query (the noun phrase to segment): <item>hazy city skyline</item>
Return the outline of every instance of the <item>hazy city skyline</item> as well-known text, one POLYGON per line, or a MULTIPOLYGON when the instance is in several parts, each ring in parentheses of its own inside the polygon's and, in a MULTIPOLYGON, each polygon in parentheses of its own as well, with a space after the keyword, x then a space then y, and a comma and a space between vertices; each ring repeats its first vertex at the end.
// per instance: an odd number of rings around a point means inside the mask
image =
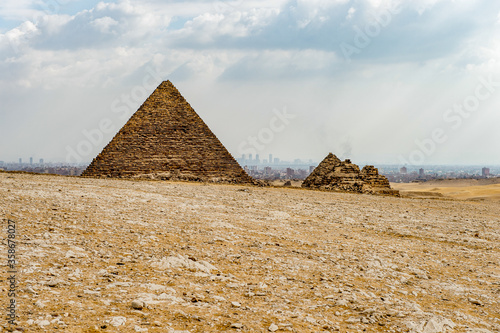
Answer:
POLYGON ((243 154, 277 155, 286 160, 302 159, 320 161, 330 152, 358 163, 368 161, 373 164, 449 164, 500 165, 500 133, 497 129, 500 118, 500 3, 488 1, 444 0, 408 1, 383 0, 289 1, 284 0, 160 2, 156 0, 136 1, 20 1, 6 0, 0 4, 0 129, 5 139, 0 144, 0 160, 17 161, 20 156, 26 161, 33 160, 89 162, 97 155, 162 80, 170 79, 236 159, 243 154))

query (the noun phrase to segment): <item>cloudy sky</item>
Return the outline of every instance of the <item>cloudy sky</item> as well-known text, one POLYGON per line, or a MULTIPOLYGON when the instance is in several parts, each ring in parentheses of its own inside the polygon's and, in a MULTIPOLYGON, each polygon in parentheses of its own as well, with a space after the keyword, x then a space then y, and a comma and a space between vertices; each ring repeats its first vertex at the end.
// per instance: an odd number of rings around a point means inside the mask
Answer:
POLYGON ((199 1, 121 0, 114 1, 74 0, 1 0, 0 8, 0 160, 11 161, 43 158, 47 161, 91 161, 162 80, 171 80, 234 156, 251 153, 266 156, 271 153, 283 159, 322 159, 330 151, 359 163, 428 164, 500 164, 500 0, 269 0, 199 1))

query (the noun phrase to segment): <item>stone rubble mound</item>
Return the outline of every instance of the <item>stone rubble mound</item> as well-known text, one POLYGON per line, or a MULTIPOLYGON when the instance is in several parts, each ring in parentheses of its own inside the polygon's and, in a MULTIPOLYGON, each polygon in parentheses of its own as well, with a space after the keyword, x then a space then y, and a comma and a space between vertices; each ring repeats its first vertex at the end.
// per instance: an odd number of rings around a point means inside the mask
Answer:
POLYGON ((399 196, 399 191, 391 189, 389 182, 386 177, 378 174, 378 169, 373 166, 365 166, 361 171, 357 165, 352 163, 349 159, 342 161, 333 154, 331 152, 311 174, 303 183, 302 187, 307 188, 347 192, 390 195, 399 196))

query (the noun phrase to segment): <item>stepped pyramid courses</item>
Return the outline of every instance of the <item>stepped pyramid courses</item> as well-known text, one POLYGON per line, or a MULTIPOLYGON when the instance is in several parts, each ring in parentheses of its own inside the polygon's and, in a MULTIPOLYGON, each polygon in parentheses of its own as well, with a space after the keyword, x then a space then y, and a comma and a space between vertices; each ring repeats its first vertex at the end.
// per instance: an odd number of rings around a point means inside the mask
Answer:
POLYGON ((399 196, 399 191, 391 189, 388 179, 384 176, 378 174, 378 170, 373 166, 366 166, 360 171, 359 167, 348 159, 343 162, 334 155, 330 153, 309 176, 303 183, 301 187, 337 191, 362 193, 379 194, 399 196))
POLYGON ((170 81, 166 81, 160 85, 81 175, 85 177, 140 178, 202 181, 232 183, 254 183, 253 179, 249 176, 245 172, 222 144, 170 81))

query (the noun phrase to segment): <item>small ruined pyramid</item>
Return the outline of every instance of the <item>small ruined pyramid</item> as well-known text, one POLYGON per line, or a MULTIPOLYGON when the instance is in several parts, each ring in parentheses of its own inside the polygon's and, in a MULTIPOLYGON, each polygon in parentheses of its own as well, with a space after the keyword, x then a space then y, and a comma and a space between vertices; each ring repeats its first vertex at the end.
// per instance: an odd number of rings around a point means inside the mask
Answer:
POLYGON ((373 166, 366 166, 360 171, 359 167, 348 159, 343 162, 334 155, 331 152, 306 179, 303 183, 301 187, 347 192, 378 194, 392 195, 399 196, 399 192, 395 190, 391 189, 388 179, 384 176, 378 174, 378 170, 373 166))
POLYGON ((183 180, 234 183, 253 183, 253 179, 246 173, 189 104, 170 81, 162 82, 158 87, 104 149, 92 162, 83 173, 83 177, 144 178, 168 180, 183 180))

